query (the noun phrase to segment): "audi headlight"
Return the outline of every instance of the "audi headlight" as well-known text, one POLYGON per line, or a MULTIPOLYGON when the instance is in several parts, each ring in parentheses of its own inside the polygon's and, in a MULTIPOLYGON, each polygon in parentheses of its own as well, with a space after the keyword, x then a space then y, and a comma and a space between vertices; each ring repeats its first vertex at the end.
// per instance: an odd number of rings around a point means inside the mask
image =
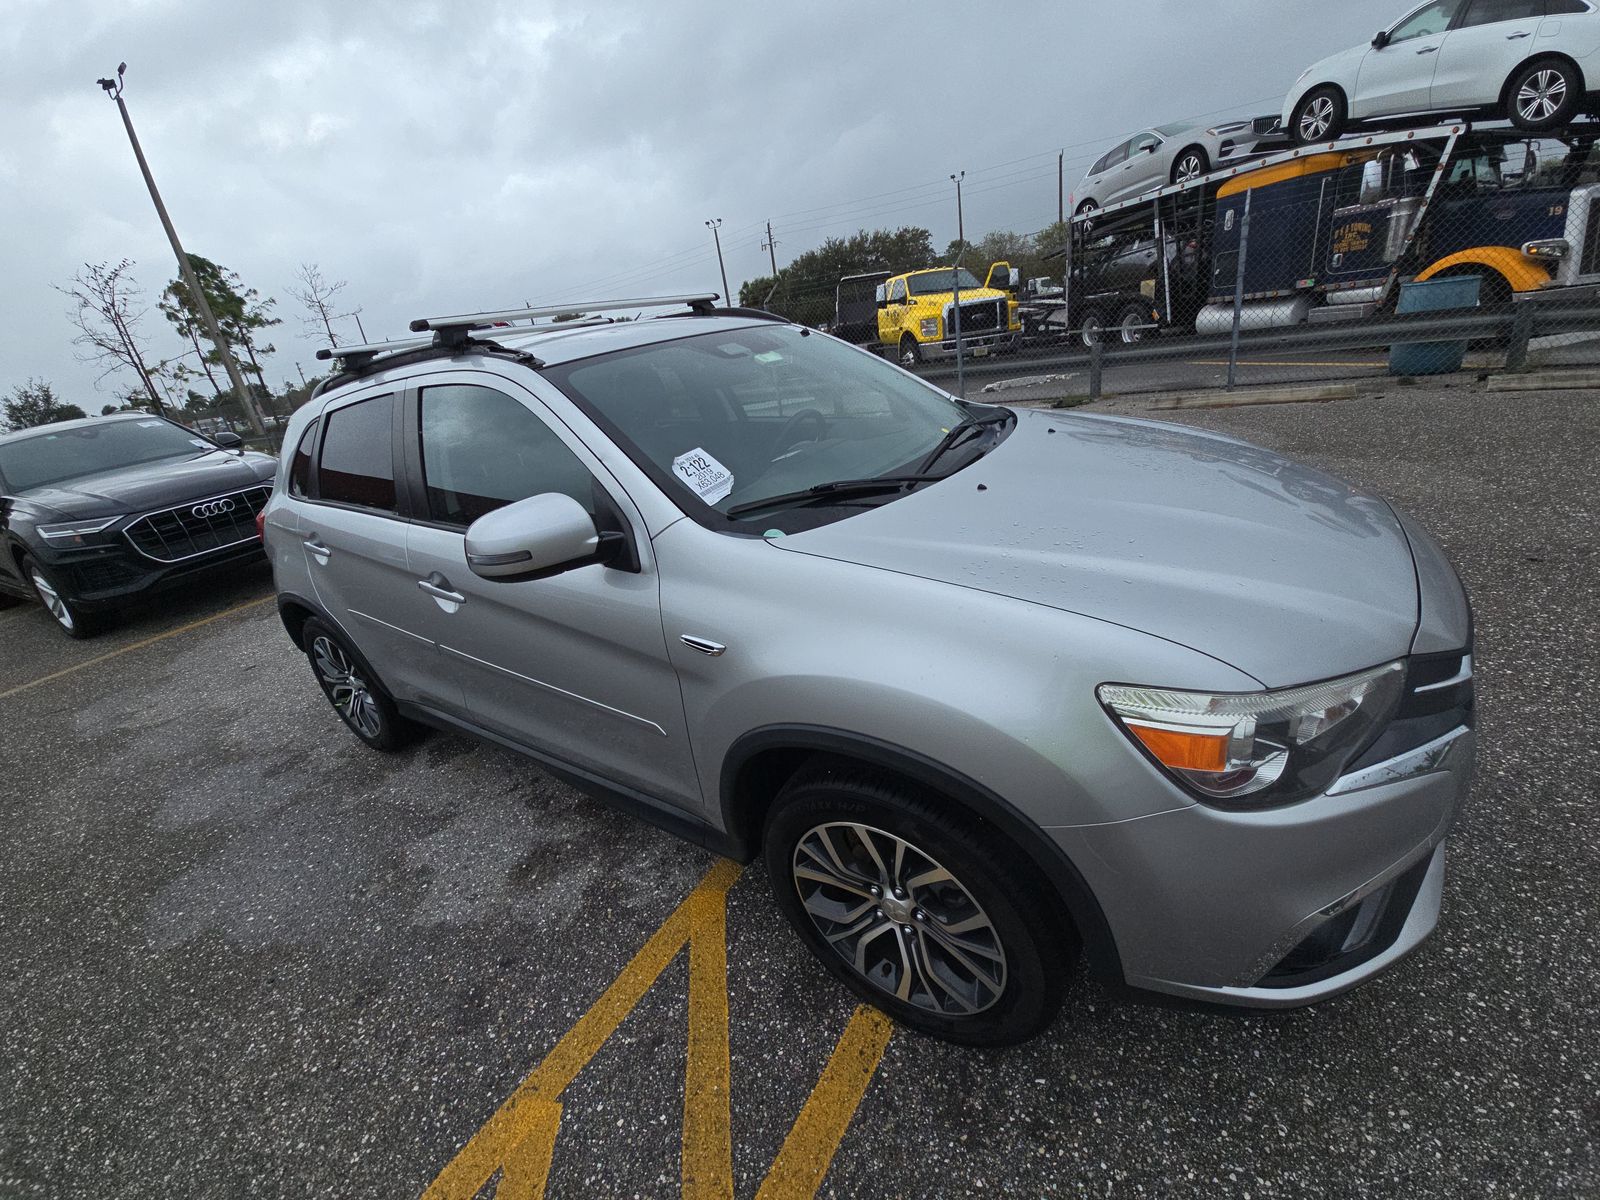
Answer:
POLYGON ((102 532, 121 519, 121 515, 108 518, 41 525, 35 527, 39 535, 53 544, 66 545, 82 544, 85 537, 102 532))
POLYGON ((920 323, 921 336, 925 339, 938 339, 940 322, 938 317, 923 318, 920 323))
POLYGON ((1405 668, 1403 662, 1394 663, 1331 681, 1275 691, 1241 694, 1213 694, 1109 684, 1098 687, 1098 698, 1129 737, 1182 786, 1203 800, 1243 806, 1263 806, 1300 800, 1325 790, 1390 721, 1402 695, 1405 668))

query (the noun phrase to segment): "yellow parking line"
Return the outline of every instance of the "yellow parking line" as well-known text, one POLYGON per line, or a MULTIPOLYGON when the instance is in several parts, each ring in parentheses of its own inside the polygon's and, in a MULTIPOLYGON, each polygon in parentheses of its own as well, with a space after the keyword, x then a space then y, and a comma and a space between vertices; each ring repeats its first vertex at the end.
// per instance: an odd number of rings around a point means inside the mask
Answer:
POLYGON ((234 606, 208 617, 194 621, 35 679, 0 692, 0 701, 47 683, 60 679, 104 662, 141 649, 272 601, 271 595, 234 606))
POLYGON ((856 1009, 824 1071, 758 1191, 756 1200, 794 1200, 815 1196, 886 1049, 894 1028, 890 1019, 875 1009, 863 1005, 856 1009))

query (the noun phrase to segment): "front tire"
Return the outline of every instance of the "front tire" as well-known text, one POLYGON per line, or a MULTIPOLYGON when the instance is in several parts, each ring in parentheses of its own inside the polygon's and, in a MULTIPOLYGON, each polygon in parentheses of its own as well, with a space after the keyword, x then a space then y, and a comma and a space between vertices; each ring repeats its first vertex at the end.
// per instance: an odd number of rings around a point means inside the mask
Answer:
POLYGON ((1546 58, 1527 64, 1512 76, 1507 85, 1507 115, 1515 127, 1525 131, 1545 131, 1566 124, 1576 116, 1584 101, 1584 82, 1576 66, 1563 60, 1546 58))
POLYGON ((1202 146, 1191 146, 1180 152, 1175 158, 1170 175, 1170 183, 1175 184, 1185 183, 1209 173, 1210 168, 1209 156, 1202 146))
POLYGON ((825 968, 859 996, 910 1029, 964 1045, 1010 1045, 1032 1038, 1047 1026, 1059 1010, 1078 947, 1076 935, 1041 883, 1019 867, 1017 851, 944 802, 895 777, 838 762, 805 770, 788 783, 774 803, 765 831, 764 856, 779 907, 825 968))
POLYGON ((1305 145, 1336 140, 1344 131, 1347 119, 1347 104, 1343 92, 1331 85, 1323 85, 1308 92, 1296 106, 1291 116, 1290 132, 1296 144, 1305 145))
POLYGON ((913 367, 922 364, 922 355, 920 345, 912 335, 906 333, 901 339, 899 352, 900 356, 900 364, 905 367, 913 367))
POLYGON ((95 636, 103 630, 105 621, 102 615, 83 611, 67 588, 30 555, 24 553, 20 563, 23 575, 33 589, 36 597, 63 632, 74 640, 86 640, 95 636))
POLYGON ((394 752, 418 740, 422 733, 421 727, 399 715, 393 701, 361 658, 337 631, 322 621, 314 618, 306 621, 302 634, 302 647, 308 658, 314 676, 332 706, 350 730, 368 746, 383 752, 394 752))

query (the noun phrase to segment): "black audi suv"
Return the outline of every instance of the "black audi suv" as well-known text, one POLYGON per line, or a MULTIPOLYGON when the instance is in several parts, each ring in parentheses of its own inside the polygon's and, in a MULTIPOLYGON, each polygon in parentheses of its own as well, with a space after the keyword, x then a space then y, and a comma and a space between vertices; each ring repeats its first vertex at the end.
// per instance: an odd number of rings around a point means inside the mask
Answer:
POLYGON ((77 639, 93 636, 114 612, 159 592, 191 581, 197 574, 262 558, 257 517, 270 495, 276 459, 247 450, 233 433, 206 437, 166 419, 143 412, 61 422, 0 436, 0 604, 26 598, 42 602, 64 632, 77 639))

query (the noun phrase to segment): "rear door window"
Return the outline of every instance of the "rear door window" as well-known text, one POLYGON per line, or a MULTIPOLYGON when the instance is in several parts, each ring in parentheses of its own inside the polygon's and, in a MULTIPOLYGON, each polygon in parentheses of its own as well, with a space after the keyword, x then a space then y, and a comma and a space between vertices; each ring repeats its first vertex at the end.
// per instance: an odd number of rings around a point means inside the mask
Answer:
POLYGON ((1545 0, 1473 0, 1460 23, 1462 28, 1510 21, 1541 18, 1545 12, 1545 0))
POLYGON ((351 505, 391 513, 397 511, 393 449, 394 395, 384 395, 339 408, 325 415, 326 429, 318 469, 318 498, 324 501, 351 505))

